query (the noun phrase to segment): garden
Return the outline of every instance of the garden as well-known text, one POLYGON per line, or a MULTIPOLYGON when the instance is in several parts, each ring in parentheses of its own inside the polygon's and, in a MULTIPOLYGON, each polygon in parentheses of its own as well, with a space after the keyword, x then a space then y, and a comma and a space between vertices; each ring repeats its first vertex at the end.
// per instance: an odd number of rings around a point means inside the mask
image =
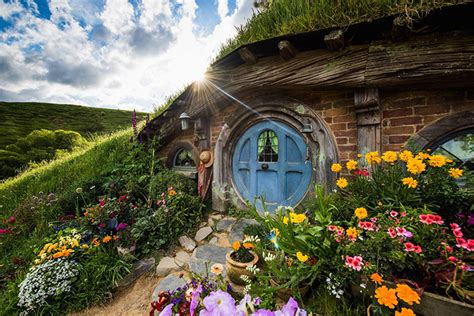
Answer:
MULTIPOLYGON (((170 291, 161 291, 150 306, 150 315, 301 315, 316 314, 339 315, 404 315, 427 314, 420 307, 429 292, 472 307, 474 300, 474 256, 472 175, 438 153, 403 151, 399 152, 369 152, 358 155, 358 159, 332 165, 331 170, 338 176, 332 191, 316 185, 313 196, 297 208, 279 207, 274 213, 260 212, 250 202, 247 209, 231 213, 253 219, 255 223, 245 227, 243 240, 233 242, 227 254, 226 264, 214 263, 206 275, 193 274, 187 285, 170 291)), ((131 143, 126 146, 127 154, 116 167, 105 172, 95 181, 76 188, 69 194, 42 192, 24 198, 2 218, 0 231, 2 314, 61 314, 80 310, 109 300, 120 280, 130 273, 133 263, 144 257, 160 257, 174 244, 179 236, 194 232, 207 214, 207 202, 197 198, 194 181, 163 167, 153 148, 131 143)))

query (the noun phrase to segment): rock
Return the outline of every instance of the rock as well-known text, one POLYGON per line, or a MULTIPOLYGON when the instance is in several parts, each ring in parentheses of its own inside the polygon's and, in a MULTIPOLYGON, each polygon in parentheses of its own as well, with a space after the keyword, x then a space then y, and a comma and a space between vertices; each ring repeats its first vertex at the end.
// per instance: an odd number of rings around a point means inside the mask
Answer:
POLYGON ((173 291, 177 289, 178 288, 185 286, 187 282, 184 279, 171 274, 166 277, 155 287, 154 292, 153 290, 152 301, 153 301, 157 300, 158 296, 161 291, 173 291))
POLYGON ((180 244, 185 250, 189 252, 193 251, 196 246, 196 242, 187 236, 184 235, 178 238, 180 244))
POLYGON ((230 234, 230 241, 231 243, 237 240, 237 241, 241 241, 242 240, 244 236, 243 231, 245 227, 251 225, 258 224, 257 220, 251 219, 243 219, 238 221, 232 226, 232 228, 230 234))
POLYGON ((203 240, 212 233, 212 228, 208 226, 207 226, 198 230, 194 238, 196 242, 199 242, 203 240))
POLYGON ((193 253, 192 258, 207 260, 213 263, 218 263, 225 264, 226 260, 226 254, 228 250, 227 248, 215 246, 216 245, 207 244, 196 248, 193 253))
POLYGON ((208 218, 207 225, 210 226, 214 226, 214 224, 215 224, 213 219, 212 218, 208 218))
POLYGON ((167 275, 171 272, 173 271, 177 271, 181 269, 181 267, 177 265, 176 261, 175 263, 175 258, 167 257, 163 257, 165 258, 162 258, 156 269, 156 275, 159 276, 163 276, 167 275))
POLYGON ((134 263, 133 267, 132 272, 119 281, 117 286, 119 289, 128 287, 129 286, 134 282, 141 276, 152 269, 155 264, 155 260, 152 256, 151 258, 143 259, 135 263, 134 263))
POLYGON ((218 241, 218 238, 216 237, 214 237, 209 241, 209 245, 210 244, 216 245, 218 241))
POLYGON ((230 227, 230 226, 236 222, 236 220, 231 218, 225 218, 218 222, 216 227, 217 231, 227 231, 230 227))
POLYGON ((186 267, 190 264, 189 263, 191 257, 190 254, 184 251, 180 251, 176 254, 175 258, 175 262, 180 266, 182 267, 186 267))
POLYGON ((209 217, 215 220, 219 220, 223 218, 223 215, 219 214, 214 214, 209 217))

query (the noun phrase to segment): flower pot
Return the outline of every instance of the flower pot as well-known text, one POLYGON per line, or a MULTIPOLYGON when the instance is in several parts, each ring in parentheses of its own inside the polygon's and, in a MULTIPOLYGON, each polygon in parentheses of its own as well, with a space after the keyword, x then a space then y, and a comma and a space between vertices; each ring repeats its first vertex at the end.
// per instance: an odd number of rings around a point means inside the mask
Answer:
MULTIPOLYGON (((290 288, 284 288, 280 289, 277 289, 276 292, 277 297, 281 299, 282 301, 286 302, 288 301, 290 297, 294 297, 295 296, 290 288)), ((301 297, 304 297, 307 293, 310 287, 309 285, 305 285, 298 288, 301 297)), ((273 287, 279 287, 282 286, 272 279, 270 279, 270 282, 273 287)))
POLYGON ((231 255, 233 251, 226 253, 226 270, 229 280, 238 285, 247 285, 241 278, 242 275, 245 275, 252 279, 254 278, 254 275, 249 271, 247 269, 248 266, 256 265, 258 261, 258 256, 255 252, 251 251, 250 252, 254 257, 252 261, 244 263, 239 262, 232 259, 231 255))

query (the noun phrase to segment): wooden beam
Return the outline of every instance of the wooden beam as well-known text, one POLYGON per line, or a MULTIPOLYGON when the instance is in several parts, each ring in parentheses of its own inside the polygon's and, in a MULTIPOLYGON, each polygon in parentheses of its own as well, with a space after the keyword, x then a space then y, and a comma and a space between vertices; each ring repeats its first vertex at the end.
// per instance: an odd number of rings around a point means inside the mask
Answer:
POLYGON ((246 47, 244 47, 239 50, 239 55, 243 61, 244 61, 248 64, 255 64, 258 60, 257 56, 248 48, 246 47))
POLYGON ((367 107, 378 106, 380 103, 379 96, 379 92, 378 88, 366 88, 364 89, 358 89, 354 91, 354 102, 355 106, 359 108, 362 107, 367 107))
POLYGON ((330 32, 329 34, 325 35, 324 40, 328 49, 332 50, 333 51, 341 50, 343 49, 345 45, 344 38, 344 34, 343 30, 339 29, 330 32))
POLYGON ((285 41, 281 41, 278 43, 278 47, 280 54, 280 55, 284 60, 288 60, 296 56, 297 52, 297 51, 293 45, 288 41, 284 40, 285 41))

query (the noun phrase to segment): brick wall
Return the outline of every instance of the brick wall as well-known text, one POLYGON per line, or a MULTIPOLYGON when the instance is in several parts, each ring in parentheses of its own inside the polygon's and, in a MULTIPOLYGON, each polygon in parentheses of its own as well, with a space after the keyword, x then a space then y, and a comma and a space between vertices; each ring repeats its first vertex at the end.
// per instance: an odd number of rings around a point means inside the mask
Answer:
MULTIPOLYGON (((474 91, 458 90, 438 90, 434 91, 381 92, 382 140, 382 150, 399 150, 409 137, 424 127, 447 115, 461 111, 474 110, 474 91)), ((357 154, 357 130, 353 91, 326 91, 322 92, 306 90, 307 91, 286 91, 285 95, 299 100, 310 107, 321 117, 325 120, 336 141, 339 157, 343 163, 350 159, 355 159, 357 154)), ((241 105, 235 103, 220 109, 211 116, 211 143, 213 147, 225 122, 234 115, 241 105)), ((174 141, 187 141, 192 142, 193 137, 191 128, 183 133, 174 141)), ((169 144, 161 151, 164 156, 170 154, 169 149, 173 147, 169 144)))

